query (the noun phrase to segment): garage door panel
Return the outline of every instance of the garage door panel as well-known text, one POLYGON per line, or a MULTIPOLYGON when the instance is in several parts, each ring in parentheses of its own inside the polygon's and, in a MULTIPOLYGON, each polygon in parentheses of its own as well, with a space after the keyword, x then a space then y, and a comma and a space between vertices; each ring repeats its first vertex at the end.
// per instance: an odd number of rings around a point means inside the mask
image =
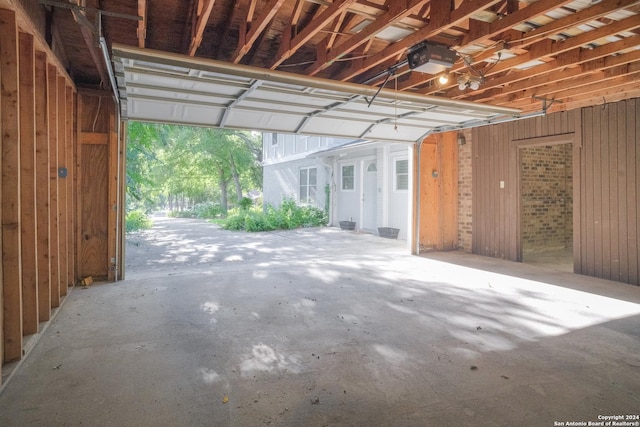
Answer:
POLYGON ((513 117, 521 113, 517 109, 479 104, 374 87, 307 76, 121 45, 112 46, 123 119, 163 121, 175 123, 289 133, 296 133, 387 141, 416 142, 429 132, 452 129, 468 123, 513 117))

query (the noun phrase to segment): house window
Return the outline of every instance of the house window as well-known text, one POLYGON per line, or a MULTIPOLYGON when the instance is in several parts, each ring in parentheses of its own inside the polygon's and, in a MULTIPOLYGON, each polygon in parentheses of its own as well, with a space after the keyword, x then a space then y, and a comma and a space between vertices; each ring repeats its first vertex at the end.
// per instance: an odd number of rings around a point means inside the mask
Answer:
POLYGON ((316 203, 317 185, 317 168, 313 167, 311 168, 301 168, 299 174, 300 179, 299 180, 300 185, 299 192, 299 199, 301 203, 314 204, 316 203))
POLYGON ((408 190, 409 177, 408 170, 408 160, 396 160, 394 166, 395 170, 394 181, 394 190, 399 191, 408 190))
POLYGON ((355 189, 355 165, 343 165, 341 169, 341 190, 351 191, 355 189))

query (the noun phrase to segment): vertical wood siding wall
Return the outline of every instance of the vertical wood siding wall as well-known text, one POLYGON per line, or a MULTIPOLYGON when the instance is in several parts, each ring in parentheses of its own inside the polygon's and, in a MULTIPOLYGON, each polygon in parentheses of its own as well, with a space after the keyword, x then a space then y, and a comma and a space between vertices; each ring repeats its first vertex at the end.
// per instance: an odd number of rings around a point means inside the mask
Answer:
POLYGON ((2 180, 0 186, 2 259, 0 263, 0 350, 1 365, 18 360, 23 356, 24 336, 37 333, 42 322, 49 320, 52 308, 57 307, 74 280, 75 252, 70 232, 74 227, 73 207, 75 203, 74 162, 75 87, 65 71, 59 67, 57 60, 35 31, 29 31, 13 10, 0 9, 0 77, 2 89, 0 96, 0 131, 2 180), (59 176, 58 168, 65 168, 68 172, 66 177, 59 176))
POLYGON ((473 129, 473 253, 521 262, 521 248, 519 200, 520 196, 518 151, 520 147, 567 142, 573 142, 573 243, 574 271, 578 273, 638 285, 640 281, 640 221, 638 217, 640 210, 640 150, 638 140, 640 133, 640 100, 635 99, 553 114, 549 116, 498 125, 473 129), (504 181, 504 188, 500 188, 500 181, 504 181))
POLYGON ((487 126, 474 129, 472 133, 473 165, 472 177, 473 185, 472 195, 473 201, 473 236, 472 251, 478 254, 521 262, 520 222, 519 205, 520 192, 519 183, 519 161, 518 150, 520 146, 537 145, 556 142, 555 137, 575 133, 576 121, 576 112, 563 112, 541 117, 491 126, 487 126))
POLYGON ((580 197, 582 201, 579 209, 581 220, 574 232, 580 236, 582 244, 580 248, 579 271, 584 274, 639 285, 640 281, 640 263, 638 247, 640 243, 640 221, 638 217, 640 210, 640 149, 638 140, 640 136, 640 99, 634 99, 620 102, 586 108, 582 109, 583 136, 579 162, 582 173, 580 177, 580 197))

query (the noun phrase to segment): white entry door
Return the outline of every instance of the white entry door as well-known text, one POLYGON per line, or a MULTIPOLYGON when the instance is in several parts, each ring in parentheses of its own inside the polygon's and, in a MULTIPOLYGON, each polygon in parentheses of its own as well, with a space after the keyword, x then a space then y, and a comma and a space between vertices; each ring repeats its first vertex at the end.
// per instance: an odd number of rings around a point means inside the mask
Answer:
POLYGON ((365 163, 363 170, 364 175, 363 180, 362 209, 362 227, 364 230, 375 231, 377 230, 377 165, 375 160, 365 163))

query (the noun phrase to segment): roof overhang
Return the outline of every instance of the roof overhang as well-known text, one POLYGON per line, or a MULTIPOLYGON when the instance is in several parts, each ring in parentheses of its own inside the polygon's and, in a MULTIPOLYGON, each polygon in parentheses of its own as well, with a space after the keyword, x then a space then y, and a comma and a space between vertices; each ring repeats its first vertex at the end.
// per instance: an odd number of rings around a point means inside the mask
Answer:
POLYGON ((114 44, 112 51, 121 109, 122 119, 224 128, 242 129, 394 142, 418 142, 430 133, 485 124, 518 116, 521 110, 516 109, 403 92, 373 87, 224 62, 114 44))

